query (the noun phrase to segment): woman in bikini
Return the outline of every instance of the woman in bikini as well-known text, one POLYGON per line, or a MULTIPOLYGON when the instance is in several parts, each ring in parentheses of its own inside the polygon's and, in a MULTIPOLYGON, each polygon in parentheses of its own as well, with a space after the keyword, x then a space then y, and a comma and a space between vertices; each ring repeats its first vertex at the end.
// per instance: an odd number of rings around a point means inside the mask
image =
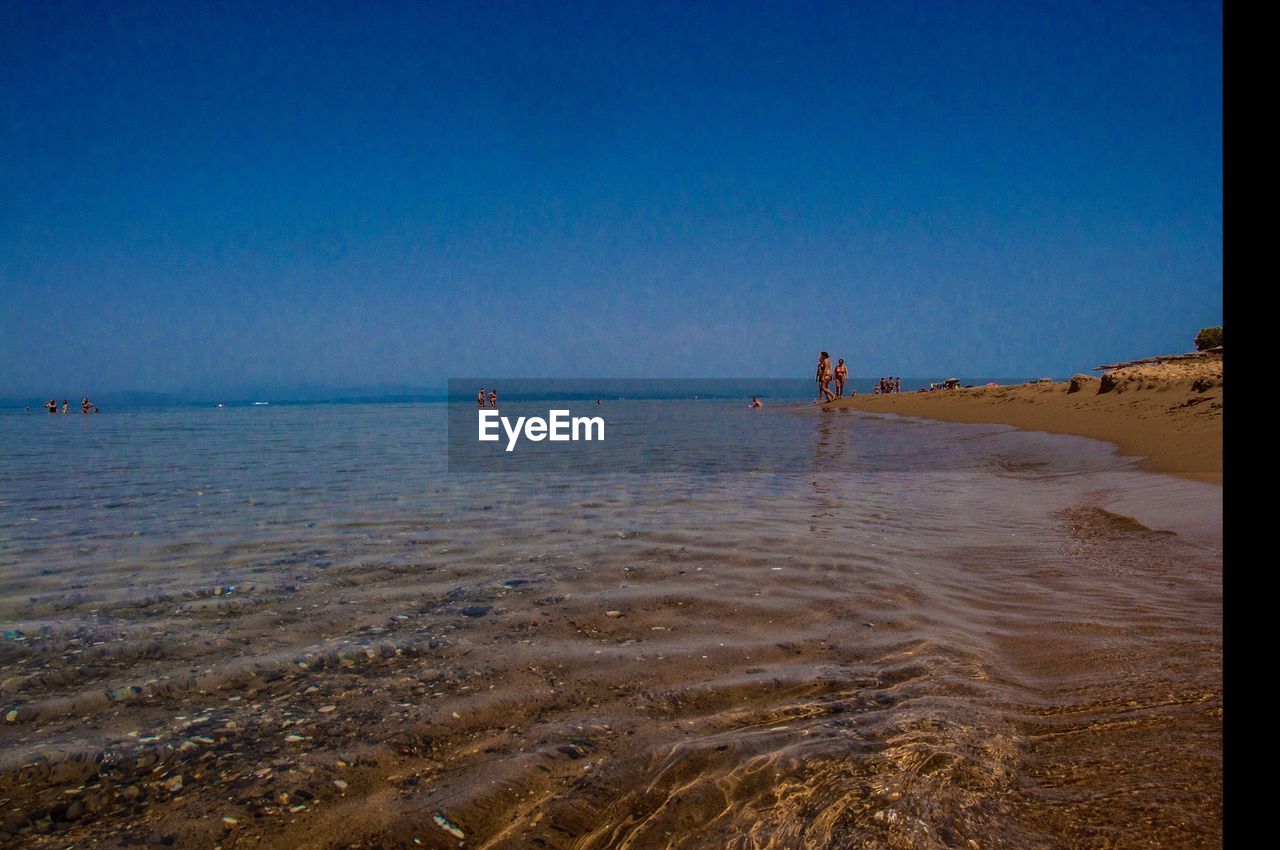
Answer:
POLYGON ((818 367, 818 380, 820 399, 823 402, 834 400, 835 396, 828 387, 829 384, 832 379, 832 369, 828 352, 821 352, 818 367))

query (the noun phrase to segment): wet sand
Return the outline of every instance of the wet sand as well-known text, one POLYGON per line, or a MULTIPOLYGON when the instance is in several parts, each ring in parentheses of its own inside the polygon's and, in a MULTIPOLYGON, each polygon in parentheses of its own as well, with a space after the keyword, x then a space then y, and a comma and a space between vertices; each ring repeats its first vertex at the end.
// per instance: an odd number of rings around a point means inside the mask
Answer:
POLYGON ((421 427, 387 412, 274 412, 259 430, 216 428, 200 417, 174 446, 169 461, 138 472, 124 447, 111 450, 138 477, 84 505, 80 493, 30 496, 6 534, 0 658, 0 834, 13 847, 366 848, 901 848, 1212 847, 1221 844, 1221 539, 1140 522, 1118 510, 1121 497, 1177 517, 1214 506, 1218 487, 1127 470, 1099 442, 808 410, 783 415, 817 445, 813 475, 639 477, 618 479, 442 478, 435 468, 411 475, 421 427), (842 456, 887 443, 899 434, 919 448, 967 452, 982 469, 838 473, 842 456))
POLYGON ((957 422, 1006 424, 1029 430, 1084 436, 1116 443, 1124 455, 1138 457, 1141 468, 1222 484, 1222 434, 1223 370, 1221 357, 1205 361, 1178 361, 1110 371, 1104 379, 1080 375, 1073 390, 1073 382, 1045 382, 1011 386, 964 388, 952 391, 857 396, 828 403, 832 406, 957 422))

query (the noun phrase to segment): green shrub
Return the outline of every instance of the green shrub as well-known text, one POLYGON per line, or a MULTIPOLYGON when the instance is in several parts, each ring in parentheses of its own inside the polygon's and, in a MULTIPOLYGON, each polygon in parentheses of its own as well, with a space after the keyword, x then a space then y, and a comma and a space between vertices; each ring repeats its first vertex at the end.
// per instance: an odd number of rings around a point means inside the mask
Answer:
POLYGON ((1197 349, 1201 351, 1221 346, 1223 345, 1223 328, 1218 326, 1201 329, 1195 338, 1194 342, 1197 349))

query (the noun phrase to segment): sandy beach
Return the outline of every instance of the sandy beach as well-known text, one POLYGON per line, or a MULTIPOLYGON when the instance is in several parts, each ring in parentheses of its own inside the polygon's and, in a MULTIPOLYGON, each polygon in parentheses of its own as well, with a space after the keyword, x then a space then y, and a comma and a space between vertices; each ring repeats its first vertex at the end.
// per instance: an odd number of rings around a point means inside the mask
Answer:
POLYGON ((943 391, 881 395, 863 394, 830 402, 828 406, 954 422, 1007 424, 1026 430, 1082 436, 1116 443, 1122 455, 1136 457, 1142 469, 1222 484, 1223 363, 1221 357, 1143 365, 1109 371, 1100 377, 1080 375, 1068 382, 1039 382, 1010 386, 985 386, 943 391))
POLYGON ((1215 850, 1225 843, 1224 272, 1234 254, 1225 192, 1228 16, 1221 1, 1161 4, 1157 14, 1119 4, 577 3, 18 3, 0 5, 0 186, 0 769, 0 850, 1215 850))

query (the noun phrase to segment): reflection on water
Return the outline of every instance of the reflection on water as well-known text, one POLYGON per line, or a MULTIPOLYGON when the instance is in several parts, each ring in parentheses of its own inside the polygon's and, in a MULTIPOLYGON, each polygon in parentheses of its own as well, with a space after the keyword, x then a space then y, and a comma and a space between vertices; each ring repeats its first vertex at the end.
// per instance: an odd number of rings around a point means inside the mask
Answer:
MULTIPOLYGON (((811 468, 788 474, 700 474, 696 464, 653 475, 446 475, 442 409, 429 405, 139 411, 86 418, 0 416, 0 711, 0 831, 14 846, 127 845, 154 840, 181 846, 460 846, 436 815, 479 847, 907 847, 1216 846, 1221 828, 1221 566, 1219 489, 1130 471, 1102 444, 1068 438, 771 407, 759 438, 804 447, 811 468)), ((670 427, 702 427, 697 416, 670 418, 670 427)))
POLYGON ((841 505, 836 493, 838 486, 838 476, 847 470, 845 463, 845 446, 851 431, 847 423, 839 423, 844 427, 833 427, 833 419, 843 418, 844 411, 829 411, 830 415, 820 414, 816 419, 812 471, 810 475, 814 498, 814 512, 811 519, 810 531, 819 536, 828 536, 832 533, 841 505))

